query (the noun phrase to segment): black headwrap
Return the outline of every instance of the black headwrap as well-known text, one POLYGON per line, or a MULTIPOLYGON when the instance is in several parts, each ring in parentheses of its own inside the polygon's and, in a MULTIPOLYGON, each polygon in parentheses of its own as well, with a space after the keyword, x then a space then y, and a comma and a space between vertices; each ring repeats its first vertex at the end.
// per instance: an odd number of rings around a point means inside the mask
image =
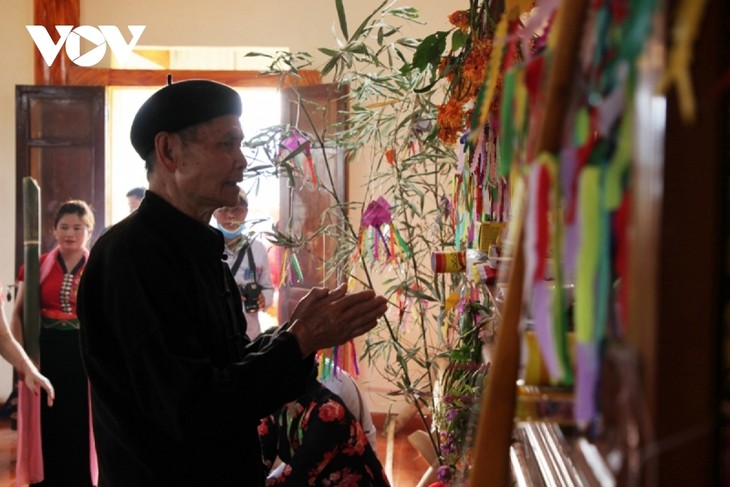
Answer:
POLYGON ((209 80, 189 80, 173 83, 168 77, 168 85, 157 91, 144 103, 135 116, 131 129, 131 143, 142 159, 146 159, 148 155, 154 148, 154 138, 158 132, 176 132, 193 125, 208 121, 219 116, 230 115, 241 116, 242 110, 241 100, 237 92, 229 86, 209 80))

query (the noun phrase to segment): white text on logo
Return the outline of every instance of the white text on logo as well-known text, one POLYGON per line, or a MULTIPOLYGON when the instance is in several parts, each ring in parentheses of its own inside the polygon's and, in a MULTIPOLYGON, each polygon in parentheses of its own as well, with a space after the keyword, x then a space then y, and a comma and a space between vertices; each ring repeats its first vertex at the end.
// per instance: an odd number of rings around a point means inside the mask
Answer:
POLYGON ((132 36, 131 41, 127 43, 117 26, 101 25, 97 28, 92 26, 84 25, 75 28, 69 25, 60 25, 54 26, 60 37, 58 42, 54 43, 45 27, 36 25, 25 26, 49 68, 55 60, 64 44, 69 59, 78 66, 87 67, 97 64, 105 56, 107 44, 121 65, 124 64, 147 26, 139 25, 129 25, 128 29, 132 36), (95 46, 86 53, 81 54, 81 37, 95 46))

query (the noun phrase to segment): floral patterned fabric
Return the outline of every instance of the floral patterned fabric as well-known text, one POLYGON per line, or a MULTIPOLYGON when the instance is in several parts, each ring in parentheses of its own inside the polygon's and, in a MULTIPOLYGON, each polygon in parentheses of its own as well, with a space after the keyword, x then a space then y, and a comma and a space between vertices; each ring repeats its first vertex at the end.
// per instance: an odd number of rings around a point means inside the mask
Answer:
POLYGON ((266 466, 271 469, 278 455, 286 465, 279 477, 267 479, 267 486, 323 486, 327 487, 366 486, 390 486, 381 464, 369 443, 361 425, 347 409, 341 399, 319 383, 312 392, 286 405, 270 416, 262 420, 259 429, 263 459, 266 466))

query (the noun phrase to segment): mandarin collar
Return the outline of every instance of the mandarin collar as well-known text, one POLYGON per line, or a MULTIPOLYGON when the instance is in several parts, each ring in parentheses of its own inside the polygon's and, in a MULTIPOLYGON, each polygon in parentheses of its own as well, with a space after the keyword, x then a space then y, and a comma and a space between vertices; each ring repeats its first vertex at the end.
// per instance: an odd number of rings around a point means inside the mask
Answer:
POLYGON ((207 250, 221 254, 224 247, 224 239, 222 233, 209 225, 203 224, 180 211, 164 199, 148 189, 138 209, 140 216, 150 218, 156 226, 169 234, 171 238, 180 237, 184 238, 185 247, 194 249, 207 250))

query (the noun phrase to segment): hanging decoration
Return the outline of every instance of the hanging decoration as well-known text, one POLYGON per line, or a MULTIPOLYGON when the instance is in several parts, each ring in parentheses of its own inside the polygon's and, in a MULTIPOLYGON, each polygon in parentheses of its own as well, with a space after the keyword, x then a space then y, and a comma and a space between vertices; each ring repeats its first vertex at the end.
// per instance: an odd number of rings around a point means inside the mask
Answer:
POLYGON ((544 153, 531 165, 528 180, 528 192, 531 196, 528 200, 526 213, 524 250, 526 274, 525 279, 530 306, 530 316, 533 321, 534 332, 552 384, 571 385, 573 375, 567 352, 567 332, 565 306, 562 294, 562 277, 554 262, 560 262, 560 254, 550 254, 560 248, 561 225, 550 218, 550 214, 557 214, 559 198, 556 181, 558 161, 544 153))
POLYGON ((682 0, 677 8, 675 24, 671 34, 672 45, 668 58, 668 65, 664 75, 658 86, 658 92, 665 93, 674 84, 677 90, 680 113, 686 123, 694 122, 696 115, 696 104, 693 91, 690 69, 692 62, 693 46, 699 31, 702 18, 707 4, 707 0, 682 0))
POLYGON ((572 145, 565 148, 561 173, 561 188, 566 204, 563 272, 574 277, 575 289, 574 323, 576 342, 575 420, 579 426, 589 427, 595 419, 598 409, 597 397, 602 352, 607 339, 622 339, 621 318, 613 319, 612 303, 622 303, 622 295, 615 292, 617 282, 622 293, 630 284, 625 273, 625 263, 620 253, 625 246, 627 220, 621 211, 627 204, 630 185, 630 165, 633 142, 633 102, 638 58, 644 49, 649 35, 656 6, 655 1, 631 2, 620 7, 612 1, 592 2, 581 55, 583 71, 587 84, 574 113, 572 145))
POLYGON ((321 350, 317 352, 316 358, 318 363, 318 379, 322 380, 326 380, 333 376, 337 378, 340 371, 344 371, 355 378, 359 377, 359 366, 356 349, 354 342, 351 340, 343 345, 321 350))
POLYGON ((386 262, 396 263, 398 255, 410 256, 410 251, 408 246, 393 223, 390 203, 384 197, 380 196, 368 204, 362 216, 359 237, 359 251, 371 256, 372 261, 378 261, 382 245, 382 249, 386 256, 386 262))
POLYGON ((289 286, 303 281, 303 276, 296 253, 285 247, 282 259, 282 268, 280 274, 279 286, 285 285, 288 281, 289 286))
POLYGON ((280 142, 280 148, 282 152, 286 150, 286 155, 283 153, 278 155, 282 160, 282 162, 293 158, 299 165, 304 175, 309 177, 312 185, 316 188, 318 184, 318 180, 313 161, 311 151, 311 141, 299 130, 294 128, 289 135, 280 142))
POLYGON ((500 157, 497 131, 491 129, 487 126, 477 140, 477 144, 473 145, 469 144, 469 134, 464 134, 460 139, 458 149, 458 162, 453 181, 454 193, 451 205, 455 208, 454 223, 454 245, 457 250, 478 247, 478 224, 482 222, 504 222, 509 212, 510 191, 507 179, 499 174, 500 157))

